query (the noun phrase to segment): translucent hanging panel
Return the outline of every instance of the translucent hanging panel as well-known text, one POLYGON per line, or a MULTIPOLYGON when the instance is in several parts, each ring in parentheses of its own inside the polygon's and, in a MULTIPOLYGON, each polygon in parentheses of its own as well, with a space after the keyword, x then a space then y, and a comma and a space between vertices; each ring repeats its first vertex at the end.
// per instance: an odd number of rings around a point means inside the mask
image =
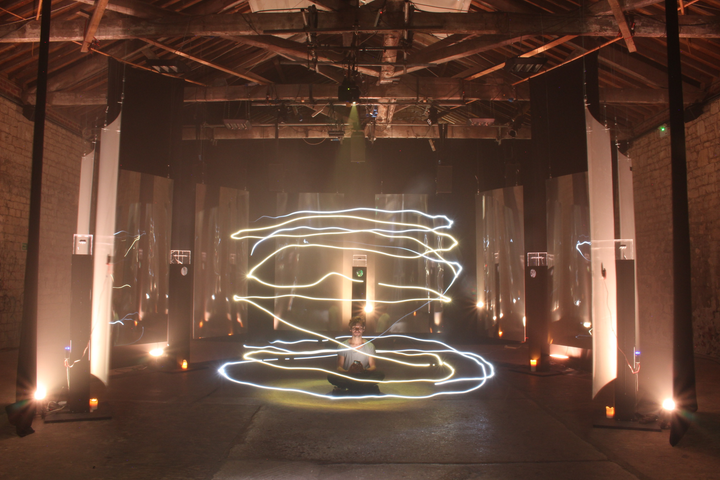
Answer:
POLYGON ((548 208, 548 244, 551 294, 549 340, 551 344, 551 353, 563 354, 568 352, 553 346, 587 349, 592 348, 592 323, 591 319, 592 299, 590 226, 587 187, 587 176, 585 172, 549 179, 546 184, 548 208))
POLYGON ((592 277, 593 315, 593 396, 617 376, 616 271, 615 266, 616 252, 614 238, 614 219, 611 139, 608 130, 594 118, 586 108, 587 147, 588 157, 588 192, 590 211, 590 227, 592 247, 591 270, 592 277))
POLYGON ((234 301, 233 296, 247 296, 246 274, 247 276, 248 240, 231 240, 231 234, 248 227, 249 197, 248 192, 229 188, 197 185, 196 190, 195 250, 196 266, 194 270, 194 294, 193 339, 234 335, 245 331, 247 323, 247 303, 234 301))
POLYGON ((484 336, 520 342, 525 340, 524 270, 523 187, 517 186, 483 192, 476 196, 477 284, 478 332, 484 336))
MULTIPOLYGON (((442 293, 445 289, 445 265, 421 256, 417 252, 424 252, 423 244, 441 249, 448 240, 411 225, 421 225, 428 228, 435 227, 432 220, 412 211, 427 213, 427 195, 417 194, 380 194, 375 196, 376 220, 388 223, 377 223, 374 228, 390 230, 392 235, 374 237, 375 246, 386 255, 374 254, 368 256, 368 282, 373 290, 372 300, 376 300, 374 313, 368 317, 368 323, 378 333, 441 332, 443 327, 442 302, 428 300, 432 295, 412 287, 428 288, 442 293), (381 284, 399 286, 404 288, 391 288, 381 284), (410 301, 405 300, 422 297, 422 299, 410 301)), ((447 278, 452 278, 452 274, 448 273, 447 278)))
POLYGON ((121 170, 118 183, 116 230, 114 244, 112 293, 112 346, 154 343, 167 342, 168 302, 168 263, 170 248, 172 201, 172 181, 162 177, 121 170))
MULTIPOLYGON (((292 217, 310 217, 287 225, 287 231, 275 236, 275 296, 274 313, 278 317, 300 327, 315 331, 336 331, 346 329, 350 311, 350 304, 342 299, 349 299, 349 282, 336 274, 316 283, 328 273, 337 272, 350 276, 351 263, 347 253, 341 248, 347 240, 345 235, 328 235, 325 228, 344 227, 347 221, 329 216, 315 217, 309 214, 292 217)), ((277 215, 281 216, 300 211, 337 211, 343 208, 344 198, 342 194, 322 193, 278 193, 277 198, 277 215)), ((286 330, 291 328, 275 318, 274 323, 275 330, 286 330)))

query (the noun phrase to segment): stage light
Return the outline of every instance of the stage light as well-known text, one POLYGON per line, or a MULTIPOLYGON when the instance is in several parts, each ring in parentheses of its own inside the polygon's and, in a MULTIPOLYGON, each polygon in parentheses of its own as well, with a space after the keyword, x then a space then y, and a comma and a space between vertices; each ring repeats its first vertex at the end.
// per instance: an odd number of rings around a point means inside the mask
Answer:
POLYGON ((538 56, 526 58, 517 57, 508 59, 505 63, 505 69, 513 73, 520 74, 534 74, 540 71, 547 61, 547 57, 538 56))
POLYGON ((583 325, 584 328, 588 328, 588 329, 592 326, 591 322, 584 322, 583 325))
POLYGON ((47 395, 47 391, 45 387, 41 385, 38 385, 36 392, 35 390, 34 398, 37 400, 44 400, 47 395))
POLYGON ((355 81, 349 78, 345 78, 340 86, 338 86, 338 99, 340 102, 356 104, 360 101, 360 90, 355 81))
POLYGON ((160 73, 182 74, 191 71, 190 67, 185 63, 178 59, 146 59, 146 64, 156 71, 160 73))
POLYGON ((675 401, 670 398, 666 398, 662 403, 662 408, 667 411, 671 411, 675 410, 676 406, 675 401))
POLYGON ((469 118, 468 120, 468 124, 472 126, 489 126, 494 124, 495 122, 495 118, 489 118, 485 117, 487 118, 469 118))
POLYGON ((159 357, 163 355, 164 351, 162 348, 155 348, 157 349, 150 350, 149 354, 154 357, 159 357))
POLYGON ((430 107, 428 111, 428 116, 426 120, 426 123, 430 126, 435 125, 438 123, 439 117, 438 110, 434 107, 430 107))
POLYGON ((483 308, 484 306, 484 302, 480 301, 476 303, 478 308, 483 308))
POLYGON ((364 310, 367 313, 372 313, 374 309, 373 305, 370 303, 369 303, 365 305, 364 310))

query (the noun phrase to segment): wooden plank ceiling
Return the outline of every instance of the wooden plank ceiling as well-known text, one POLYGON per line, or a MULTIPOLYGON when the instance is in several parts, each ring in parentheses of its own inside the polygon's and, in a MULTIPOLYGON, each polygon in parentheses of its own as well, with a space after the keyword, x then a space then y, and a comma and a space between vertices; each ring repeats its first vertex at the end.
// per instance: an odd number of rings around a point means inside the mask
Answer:
MULTIPOLYGON (((540 73, 598 50, 599 56, 602 119, 619 141, 629 140, 667 121, 667 84, 664 3, 653 0, 606 0, 579 2, 572 0, 426 0, 416 3, 397 0, 205 0, 57 0, 53 1, 48 94, 49 114, 90 134, 105 122, 107 58, 186 80, 185 138, 328 138, 328 131, 363 129, 367 138, 437 138, 442 130, 450 138, 530 138, 529 73, 511 70, 513 63, 541 59, 540 73), (350 107, 338 101, 338 85, 348 78, 359 87, 358 122, 350 120, 350 107)), ((679 0, 683 85, 686 104, 696 109, 720 93, 720 0, 679 0)), ((0 1, 0 93, 28 105, 34 102, 39 32, 37 2, 29 0, 0 1)))

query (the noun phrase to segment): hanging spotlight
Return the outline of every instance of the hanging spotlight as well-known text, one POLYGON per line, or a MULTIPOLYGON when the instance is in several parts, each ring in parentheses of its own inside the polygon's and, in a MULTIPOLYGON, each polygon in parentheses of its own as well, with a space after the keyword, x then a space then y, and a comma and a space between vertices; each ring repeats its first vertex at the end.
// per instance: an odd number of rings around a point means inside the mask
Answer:
POLYGON ((345 78, 342 83, 338 88, 338 100, 345 103, 350 104, 357 104, 360 99, 360 90, 356 83, 353 79, 349 78, 345 78))
POLYGON ((428 111, 428 116, 426 120, 427 124, 430 126, 438 123, 438 118, 439 118, 437 109, 435 107, 431 106, 428 111))
POLYGON ((506 60, 505 65, 505 70, 518 74, 533 74, 538 73, 547 61, 546 57, 535 56, 537 57, 525 58, 517 57, 506 60))

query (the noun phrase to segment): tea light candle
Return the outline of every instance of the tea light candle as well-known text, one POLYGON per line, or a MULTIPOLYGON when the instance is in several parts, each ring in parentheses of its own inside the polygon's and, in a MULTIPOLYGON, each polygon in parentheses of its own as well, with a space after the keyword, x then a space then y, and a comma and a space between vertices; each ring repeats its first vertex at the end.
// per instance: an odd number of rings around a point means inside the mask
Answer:
POLYGON ((184 371, 185 370, 188 368, 188 364, 187 360, 183 359, 181 367, 184 371))
POLYGON ((615 408, 610 406, 606 406, 606 416, 609 420, 610 419, 614 418, 615 410, 615 408))
POLYGON ((91 412, 96 410, 98 406, 98 402, 99 403, 97 398, 90 398, 89 401, 90 410, 91 412))
POLYGON ((531 372, 536 372, 537 363, 537 359, 530 359, 530 364, 531 372))

